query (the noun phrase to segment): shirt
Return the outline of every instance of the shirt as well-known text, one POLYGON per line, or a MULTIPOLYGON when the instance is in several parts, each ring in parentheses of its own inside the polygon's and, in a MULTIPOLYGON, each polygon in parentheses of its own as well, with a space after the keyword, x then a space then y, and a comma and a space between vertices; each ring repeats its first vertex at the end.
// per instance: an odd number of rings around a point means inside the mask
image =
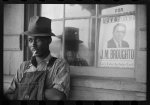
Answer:
POLYGON ((32 61, 23 62, 20 66, 8 90, 7 94, 14 94, 10 96, 12 99, 25 100, 42 100, 44 96, 44 90, 54 88, 64 93, 68 99, 68 97, 70 88, 70 73, 69 66, 65 60, 63 59, 57 58, 51 68, 49 65, 48 66, 50 60, 52 59, 51 55, 50 55, 47 57, 36 67, 30 62, 32 61), (24 69, 26 70, 23 70, 24 69))
POLYGON ((81 58, 76 58, 72 60, 70 60, 66 61, 70 64, 68 65, 75 66, 88 66, 88 65, 87 61, 81 58))
POLYGON ((113 37, 113 39, 115 43, 117 48, 121 48, 122 46, 122 42, 120 41, 121 42, 117 42, 113 37))

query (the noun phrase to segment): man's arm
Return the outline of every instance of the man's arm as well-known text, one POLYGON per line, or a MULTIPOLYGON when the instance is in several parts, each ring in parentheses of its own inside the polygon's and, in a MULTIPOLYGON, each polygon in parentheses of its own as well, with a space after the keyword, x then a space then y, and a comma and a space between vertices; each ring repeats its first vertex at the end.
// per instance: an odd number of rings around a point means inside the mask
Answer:
POLYGON ((10 100, 12 100, 16 99, 16 94, 17 96, 16 91, 16 89, 17 85, 16 87, 17 78, 17 74, 16 74, 13 79, 10 85, 10 86, 6 92, 5 94, 4 92, 5 97, 10 100))
POLYGON ((66 100, 66 95, 62 92, 54 88, 50 88, 52 89, 46 89, 45 92, 45 98, 48 100, 66 100))
POLYGON ((13 100, 17 98, 17 94, 18 94, 16 90, 17 90, 17 84, 22 77, 23 76, 23 72, 22 72, 24 69, 24 65, 25 67, 26 62, 23 62, 20 66, 20 67, 17 71, 14 77, 13 78, 12 82, 11 82, 10 86, 6 92, 5 94, 4 92, 4 94, 7 99, 13 100))
POLYGON ((69 67, 68 63, 67 63, 63 60, 57 60, 59 61, 55 61, 58 63, 53 66, 55 66, 54 70, 55 69, 54 71, 56 72, 56 74, 54 73, 55 77, 54 75, 54 79, 52 83, 53 86, 51 86, 51 82, 49 86, 48 85, 50 83, 47 83, 47 86, 46 90, 44 92, 45 98, 48 100, 64 100, 68 98, 68 96, 70 88, 70 74, 69 67))

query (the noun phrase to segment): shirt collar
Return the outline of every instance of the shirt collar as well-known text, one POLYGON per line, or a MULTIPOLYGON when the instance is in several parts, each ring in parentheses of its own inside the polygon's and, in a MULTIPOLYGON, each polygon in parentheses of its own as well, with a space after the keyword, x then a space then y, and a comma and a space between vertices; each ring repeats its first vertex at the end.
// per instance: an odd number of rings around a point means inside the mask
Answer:
POLYGON ((121 48, 121 42, 118 43, 113 37, 113 39, 115 43, 117 48, 120 46, 118 45, 119 43, 121 48))
POLYGON ((45 60, 48 65, 50 58, 51 60, 51 54, 49 52, 49 54, 44 60, 44 62, 45 60))
MULTIPOLYGON (((48 64, 50 59, 51 59, 52 55, 51 57, 51 53, 49 53, 49 55, 43 60, 41 61, 44 62, 48 64)), ((32 64, 30 60, 30 66, 29 64, 30 67, 34 65, 32 64)))

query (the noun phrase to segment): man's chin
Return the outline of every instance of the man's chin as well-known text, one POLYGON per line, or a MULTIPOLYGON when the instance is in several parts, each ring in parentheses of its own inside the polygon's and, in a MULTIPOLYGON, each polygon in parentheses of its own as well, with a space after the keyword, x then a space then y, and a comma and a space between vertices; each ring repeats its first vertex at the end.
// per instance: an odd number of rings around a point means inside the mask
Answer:
POLYGON ((40 54, 38 53, 33 56, 39 57, 43 57, 43 54, 40 54))
POLYGON ((33 56, 37 56, 38 57, 42 55, 40 54, 36 54, 33 56))
POLYGON ((40 56, 41 54, 37 52, 33 52, 33 56, 40 56))

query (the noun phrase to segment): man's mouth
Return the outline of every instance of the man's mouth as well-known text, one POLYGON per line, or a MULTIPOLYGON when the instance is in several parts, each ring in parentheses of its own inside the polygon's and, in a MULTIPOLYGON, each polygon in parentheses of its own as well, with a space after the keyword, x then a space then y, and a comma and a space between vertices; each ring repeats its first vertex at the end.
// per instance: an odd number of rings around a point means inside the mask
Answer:
POLYGON ((35 48, 31 48, 31 49, 33 53, 33 55, 36 55, 38 51, 39 50, 35 48))
POLYGON ((32 52, 33 51, 37 51, 37 48, 31 47, 32 52))

